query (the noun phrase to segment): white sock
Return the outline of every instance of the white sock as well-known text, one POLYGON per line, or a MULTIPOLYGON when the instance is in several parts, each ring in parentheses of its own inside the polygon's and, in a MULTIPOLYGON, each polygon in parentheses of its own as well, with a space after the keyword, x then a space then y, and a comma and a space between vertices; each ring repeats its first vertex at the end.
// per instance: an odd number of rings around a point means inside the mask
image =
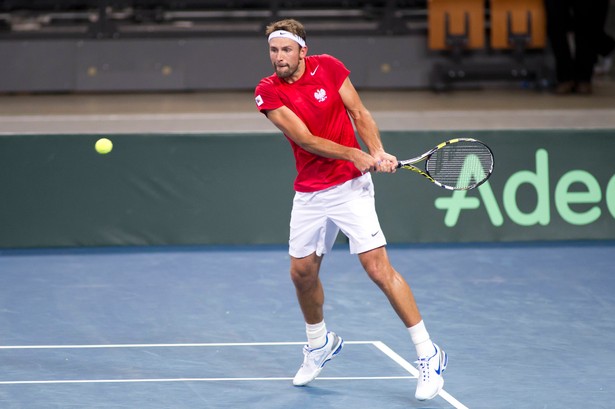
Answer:
POLYGON ((414 343, 418 358, 422 357, 429 356, 433 355, 434 351, 433 344, 427 331, 424 323, 422 320, 417 324, 408 328, 413 343, 414 343))
POLYGON ((327 331, 324 320, 319 323, 315 324, 306 324, 306 332, 308 340, 308 347, 311 349, 320 348, 326 343, 326 339, 327 331))

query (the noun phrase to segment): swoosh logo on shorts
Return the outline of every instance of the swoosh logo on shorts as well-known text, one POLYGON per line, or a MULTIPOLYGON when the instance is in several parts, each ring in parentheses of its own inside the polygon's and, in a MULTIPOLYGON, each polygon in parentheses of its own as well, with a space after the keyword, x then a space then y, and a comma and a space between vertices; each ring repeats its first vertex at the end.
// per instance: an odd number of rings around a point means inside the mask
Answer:
POLYGON ((380 231, 379 229, 378 231, 370 235, 373 237, 375 237, 380 231))

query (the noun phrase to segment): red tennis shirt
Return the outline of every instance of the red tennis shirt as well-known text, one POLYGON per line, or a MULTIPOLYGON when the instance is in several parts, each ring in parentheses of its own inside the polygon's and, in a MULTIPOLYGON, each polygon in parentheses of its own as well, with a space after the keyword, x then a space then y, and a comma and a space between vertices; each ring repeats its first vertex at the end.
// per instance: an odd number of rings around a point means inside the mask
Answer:
MULTIPOLYGON (((305 57, 306 69, 302 77, 290 85, 275 74, 262 79, 255 89, 255 102, 259 111, 264 112, 286 106, 296 114, 306 125, 313 135, 331 140, 344 146, 360 148, 353 126, 340 95, 339 90, 350 72, 339 60, 331 56, 325 54, 305 57)), ((326 158, 306 151, 285 135, 291 144, 294 154, 298 173, 294 183, 294 189, 299 192, 312 192, 326 189, 345 182, 362 174, 350 161, 326 158)))

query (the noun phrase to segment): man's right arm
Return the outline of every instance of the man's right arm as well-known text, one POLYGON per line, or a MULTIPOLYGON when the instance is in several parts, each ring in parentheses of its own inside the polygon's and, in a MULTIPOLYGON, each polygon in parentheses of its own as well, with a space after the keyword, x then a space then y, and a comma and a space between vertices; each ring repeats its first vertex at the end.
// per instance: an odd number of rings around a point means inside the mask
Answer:
POLYGON ((281 107, 273 110, 266 111, 267 118, 279 129, 299 146, 309 152, 324 157, 351 161, 360 171, 364 172, 374 170, 376 166, 376 161, 372 156, 358 149, 344 146, 327 139, 316 136, 312 134, 300 118, 286 106, 281 107))

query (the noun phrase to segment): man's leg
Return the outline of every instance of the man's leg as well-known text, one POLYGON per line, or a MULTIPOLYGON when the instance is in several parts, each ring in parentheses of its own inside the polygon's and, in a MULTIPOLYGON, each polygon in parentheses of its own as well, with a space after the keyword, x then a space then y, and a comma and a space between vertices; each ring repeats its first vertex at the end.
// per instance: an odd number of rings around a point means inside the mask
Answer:
POLYGON ((322 260, 322 256, 317 256, 315 252, 306 257, 300 258, 291 257, 290 275, 296 290, 296 295, 306 323, 309 324, 316 324, 323 321, 324 291, 319 276, 319 272, 322 260))
POLYGON ((291 256, 291 278, 295 286, 298 301, 306 323, 306 331, 309 343, 304 348, 304 361, 293 380, 294 386, 304 386, 315 379, 328 361, 340 352, 343 346, 343 340, 333 332, 327 332, 323 314, 324 291, 319 277, 319 273, 322 257, 313 253, 305 258, 296 258, 291 256))
POLYGON ((577 83, 577 87, 576 92, 584 94, 592 93, 591 86, 594 66, 597 60, 597 43, 599 35, 603 32, 600 26, 600 18, 595 11, 595 2, 588 2, 585 0, 573 0, 574 25, 575 43, 575 79, 577 83))
POLYGON ((574 91, 574 60, 568 40, 568 33, 571 29, 570 0, 545 0, 546 13, 547 19, 547 33, 555 61, 556 77, 558 84, 554 91, 559 94, 566 94, 574 91))
POLYGON ((387 297, 397 314, 408 329, 417 352, 419 375, 415 397, 420 400, 425 400, 434 398, 442 388, 444 381, 442 375, 448 362, 447 354, 432 342, 423 322, 410 287, 405 280, 390 264, 385 247, 381 247, 359 254, 359 258, 368 275, 379 287, 387 297))
POLYGON ((389 261, 385 247, 381 247, 359 254, 359 259, 366 272, 375 284, 384 292, 395 311, 407 328, 413 327, 422 320, 420 313, 411 290, 405 279, 393 268, 389 261))

